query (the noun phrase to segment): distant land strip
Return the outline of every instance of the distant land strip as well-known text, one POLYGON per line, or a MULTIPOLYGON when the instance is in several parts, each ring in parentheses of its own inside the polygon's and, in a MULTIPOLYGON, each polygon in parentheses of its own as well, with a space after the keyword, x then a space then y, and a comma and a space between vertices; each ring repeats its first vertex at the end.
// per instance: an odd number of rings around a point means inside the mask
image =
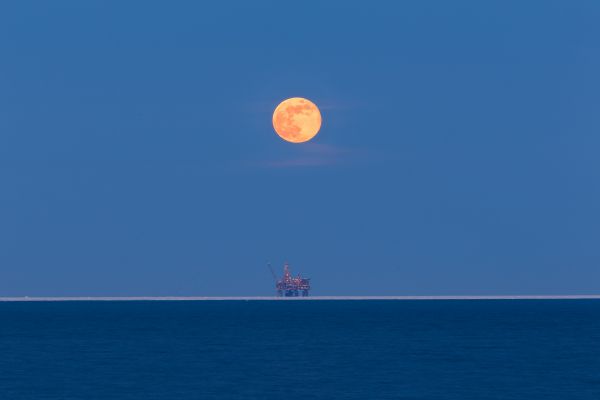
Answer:
POLYGON ((26 297, 0 297, 0 302, 45 302, 68 301, 308 301, 327 300, 331 301, 348 300, 459 300, 566 300, 589 299, 600 299, 600 295, 499 295, 495 296, 321 296, 299 297, 271 297, 265 296, 243 297, 211 297, 189 296, 149 296, 127 297, 26 297))

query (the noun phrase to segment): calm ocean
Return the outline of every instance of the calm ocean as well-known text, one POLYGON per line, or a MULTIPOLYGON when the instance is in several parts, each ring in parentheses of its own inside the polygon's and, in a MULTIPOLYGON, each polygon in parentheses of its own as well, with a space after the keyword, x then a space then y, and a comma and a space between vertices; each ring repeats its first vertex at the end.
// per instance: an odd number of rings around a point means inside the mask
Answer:
POLYGON ((268 301, 42 302, 0 303, 0 400, 141 399, 147 400, 212 399, 438 399, 442 400, 531 399, 600 399, 600 300, 472 300, 468 301, 268 301))

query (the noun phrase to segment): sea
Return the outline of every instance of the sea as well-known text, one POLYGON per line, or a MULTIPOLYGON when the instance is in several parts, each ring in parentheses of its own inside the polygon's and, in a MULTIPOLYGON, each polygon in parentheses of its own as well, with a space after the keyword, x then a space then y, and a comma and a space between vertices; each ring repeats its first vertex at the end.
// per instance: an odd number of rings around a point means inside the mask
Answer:
POLYGON ((341 301, 82 301, 60 302, 0 302, 0 400, 102 400, 315 399, 399 399, 482 400, 487 399, 542 400, 600 400, 600 300, 513 300, 341 301))

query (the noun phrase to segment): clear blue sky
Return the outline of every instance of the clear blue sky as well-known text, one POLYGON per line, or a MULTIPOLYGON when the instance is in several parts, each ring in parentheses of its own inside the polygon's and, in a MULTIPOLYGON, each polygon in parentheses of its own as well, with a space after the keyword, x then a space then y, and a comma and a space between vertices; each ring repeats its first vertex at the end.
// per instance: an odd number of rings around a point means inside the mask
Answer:
POLYGON ((0 295, 271 295, 272 283, 265 261, 279 266, 288 259, 295 271, 312 278, 316 295, 482 294, 576 294, 600 291, 600 1, 303 1, 48 1, 6 0, 0 6, 0 295), (304 145, 287 144, 272 132, 271 113, 280 100, 296 96, 308 97, 322 109, 324 127, 314 141, 304 145))

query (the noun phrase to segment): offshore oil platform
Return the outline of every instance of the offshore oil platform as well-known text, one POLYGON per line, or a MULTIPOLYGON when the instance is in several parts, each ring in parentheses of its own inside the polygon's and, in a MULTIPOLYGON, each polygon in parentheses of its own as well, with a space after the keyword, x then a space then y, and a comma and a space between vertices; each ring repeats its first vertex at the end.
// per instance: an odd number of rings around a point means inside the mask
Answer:
POLYGON ((279 280, 269 263, 268 266, 275 281, 276 292, 278 297, 296 297, 300 296, 305 297, 309 296, 310 284, 310 278, 301 278, 300 274, 295 277, 293 277, 290 271, 289 265, 286 261, 284 265, 283 277, 279 280))

